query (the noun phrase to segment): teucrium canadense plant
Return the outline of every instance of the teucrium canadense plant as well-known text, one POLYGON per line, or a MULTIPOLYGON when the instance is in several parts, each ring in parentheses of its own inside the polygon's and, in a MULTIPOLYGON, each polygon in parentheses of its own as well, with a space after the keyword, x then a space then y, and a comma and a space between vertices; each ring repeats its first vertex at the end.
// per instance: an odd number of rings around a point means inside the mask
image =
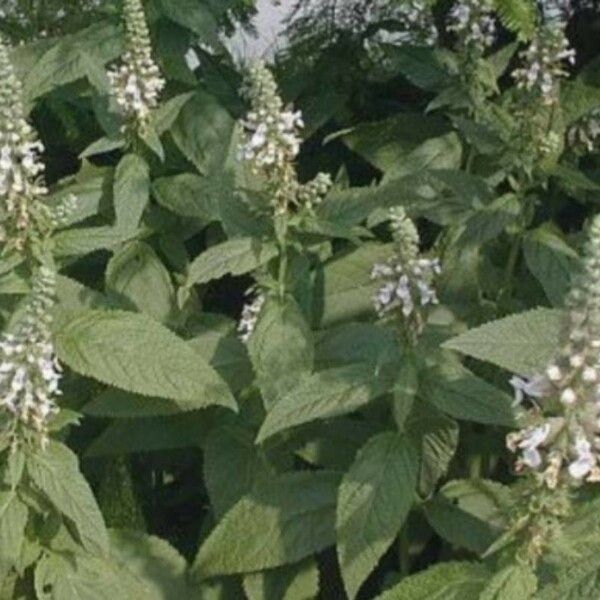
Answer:
POLYGON ((600 543, 598 524, 600 229, 598 218, 600 71, 594 35, 600 20, 595 2, 543 0, 365 2, 361 0, 303 2, 288 22, 289 45, 271 62, 233 60, 226 38, 236 20, 246 27, 255 4, 247 0, 133 0, 78 3, 13 1, 2 7, 0 58, 0 450, 0 598, 52 600, 172 600, 445 599, 584 599, 599 597, 600 543))

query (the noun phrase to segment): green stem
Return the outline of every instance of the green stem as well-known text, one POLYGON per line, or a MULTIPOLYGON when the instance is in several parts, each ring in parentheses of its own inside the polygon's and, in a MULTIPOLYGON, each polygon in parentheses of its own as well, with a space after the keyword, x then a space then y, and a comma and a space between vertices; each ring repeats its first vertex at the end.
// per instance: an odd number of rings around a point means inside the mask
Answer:
POLYGON ((504 288, 506 293, 509 294, 512 289, 513 278, 517 263, 521 246, 521 234, 517 233, 514 237, 511 247, 509 256, 505 271, 504 282, 504 288))
POLYGON ((288 231, 288 216, 287 209, 284 213, 275 217, 276 221, 275 225, 276 233, 279 249, 279 263, 278 284, 280 300, 283 300, 286 293, 286 285, 288 265, 287 233, 288 231))
POLYGON ((285 296, 286 289, 287 267, 288 261, 287 252, 287 248, 285 245, 281 245, 280 248, 279 276, 279 290, 280 298, 283 300, 285 296))
POLYGON ((468 464, 469 472, 469 477, 472 479, 478 479, 482 477, 483 456, 480 454, 475 454, 469 458, 469 466, 468 464))

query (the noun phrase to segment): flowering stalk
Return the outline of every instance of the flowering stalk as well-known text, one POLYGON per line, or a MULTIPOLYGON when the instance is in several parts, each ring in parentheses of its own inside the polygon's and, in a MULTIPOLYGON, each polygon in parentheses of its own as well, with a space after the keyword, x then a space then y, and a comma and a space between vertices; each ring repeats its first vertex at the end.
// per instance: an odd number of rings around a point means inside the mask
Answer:
POLYGON ((285 107, 273 75, 264 63, 256 62, 249 70, 243 93, 250 101, 251 109, 243 123, 246 133, 245 138, 239 149, 239 157, 248 164, 252 173, 264 179, 275 215, 287 215, 292 210, 304 209, 311 211, 318 205, 331 186, 330 178, 325 174, 320 174, 312 181, 306 184, 299 184, 295 163, 302 142, 301 131, 304 126, 301 112, 285 107))
POLYGON ((39 437, 42 447, 48 442, 48 421, 59 411, 55 401, 60 392, 59 387, 61 369, 56 359, 50 328, 52 320, 51 312, 55 301, 56 276, 54 270, 47 266, 41 266, 34 275, 33 287, 22 314, 11 328, 0 337, 0 405, 5 423, 5 427, 10 433, 13 443, 17 443, 21 436, 16 433, 20 431, 27 437, 30 430, 39 437))
POLYGON ((158 106, 160 93, 164 87, 165 83, 158 67, 152 57, 152 49, 150 36, 141 0, 124 0, 123 13, 125 28, 125 40, 126 50, 122 57, 121 64, 113 67, 107 73, 111 87, 111 95, 115 100, 120 113, 125 121, 123 128, 124 132, 142 133, 147 128, 152 110, 158 106))
POLYGON ((438 32, 434 20, 431 8, 431 3, 426 0, 407 0, 403 2, 383 2, 371 3, 357 12, 360 22, 352 28, 356 33, 364 34, 371 23, 383 23, 390 22, 394 24, 393 31, 383 26, 372 35, 365 37, 363 44, 372 62, 385 68, 389 60, 387 56, 386 46, 416 45, 421 46, 434 46, 438 39, 438 32))
POLYGON ((519 54, 524 66, 514 70, 512 76, 516 83, 518 89, 525 91, 536 100, 541 100, 542 104, 552 106, 559 101, 560 81, 568 75, 564 63, 575 64, 575 51, 569 47, 569 43, 565 35, 563 26, 560 22, 542 26, 538 29, 535 36, 528 47, 519 54))
MULTIPOLYGON (((579 487, 585 482, 600 483, 600 217, 596 217, 590 229, 590 238, 586 249, 583 273, 571 292, 568 301, 569 316, 560 351, 543 372, 528 379, 516 375, 510 380, 515 390, 515 402, 521 405, 526 399, 532 406, 521 414, 522 429, 507 436, 507 447, 517 455, 516 472, 528 474, 535 497, 562 498, 559 504, 564 505, 564 498, 568 491, 579 487)), ((542 545, 539 539, 534 546, 542 545)))
POLYGON ((579 154, 590 153, 596 149, 600 138, 600 109, 595 109, 580 119, 569 128, 567 132, 567 142, 572 149, 579 154))
POLYGON ((448 29, 457 35, 461 47, 468 52, 480 57, 493 44, 496 38, 496 21, 494 15, 494 3, 490 0, 460 0, 450 9, 448 29))
MULTIPOLYGON (((255 329, 258 318, 266 300, 265 294, 258 293, 248 302, 244 305, 241 318, 238 327, 239 338, 242 342, 247 343, 255 329)), ((252 296, 254 290, 250 289, 246 296, 252 296)))
POLYGON ((48 257, 46 241, 55 228, 62 224, 74 207, 75 197, 70 195, 63 203, 51 208, 44 202, 47 191, 43 178, 44 166, 38 156, 44 149, 33 128, 28 124, 22 100, 22 87, 9 60, 8 48, 0 40, 0 74, 4 84, 0 90, 0 178, 1 236, 7 250, 14 249, 22 253, 32 275, 32 289, 23 309, 13 317, 11 327, 0 336, 0 406, 4 428, 15 444, 21 436, 28 438, 32 430, 43 445, 47 442, 48 421, 57 411, 55 399, 59 393, 60 368, 56 361, 50 332, 51 312, 54 302, 56 277, 52 262, 48 257))
POLYGON ((409 337, 414 339, 422 330, 425 322, 423 309, 429 305, 437 304, 438 300, 434 285, 435 278, 441 273, 441 266, 438 257, 433 259, 422 257, 419 252, 419 236, 414 224, 407 216, 403 208, 391 210, 391 224, 396 254, 385 263, 378 263, 373 266, 371 278, 382 282, 373 299, 375 308, 381 319, 393 314, 398 317, 409 337))
MULTIPOLYGON (((22 84, 17 78, 10 60, 7 47, 0 38, 0 78, 3 83, 0 89, 0 242, 4 243, 7 250, 12 249, 23 252, 29 242, 50 231, 59 224, 68 206, 61 206, 53 211, 43 202, 48 191, 43 180, 44 166, 39 157, 44 149, 35 132, 27 121, 22 99, 22 84)), ((72 204, 73 200, 69 198, 68 205, 72 204)))
MULTIPOLYGON (((330 189, 332 182, 328 175, 320 173, 311 181, 304 184, 299 182, 295 161, 300 151, 301 141, 301 131, 304 125, 301 113, 290 107, 285 107, 273 75, 263 62, 257 62, 251 66, 242 92, 250 102, 250 110, 242 124, 246 134, 239 148, 239 159, 248 165, 251 173, 262 181, 272 209, 276 236, 279 247, 279 267, 278 284, 280 298, 285 297, 286 289, 290 217, 295 213, 311 215, 330 189)), ((253 329, 262 305, 258 300, 247 306, 240 326, 243 336, 247 339, 253 329)))

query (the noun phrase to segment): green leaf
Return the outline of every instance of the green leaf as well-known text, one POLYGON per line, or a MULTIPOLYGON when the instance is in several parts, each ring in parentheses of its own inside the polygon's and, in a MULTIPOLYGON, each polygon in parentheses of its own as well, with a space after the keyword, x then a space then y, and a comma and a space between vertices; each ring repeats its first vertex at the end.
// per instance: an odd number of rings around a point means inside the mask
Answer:
POLYGON ((465 230, 459 242, 479 245, 495 238, 503 232, 506 227, 514 223, 521 213, 521 207, 520 202, 516 195, 512 194, 507 194, 495 200, 490 204, 475 213, 465 224, 465 230))
POLYGON ((289 565, 260 573, 250 574, 244 577, 244 590, 249 600, 313 600, 319 596, 319 571, 315 560, 307 559, 295 565, 289 565))
POLYGON ((113 561, 98 558, 87 555, 72 555, 61 553, 48 553, 43 556, 37 565, 35 571, 35 588, 38 600, 104 600, 109 597, 113 600, 129 600, 133 598, 142 598, 150 600, 161 600, 162 596, 152 594, 150 589, 144 583, 127 570, 118 568, 113 561))
POLYGON ((65 181, 48 199, 48 204, 55 207, 73 194, 77 199, 73 211, 69 213, 65 221, 65 227, 80 222, 99 213, 104 204, 108 204, 112 191, 112 176, 113 170, 104 168, 100 169, 85 163, 82 169, 72 178, 65 181))
POLYGON ((447 483, 434 498, 425 504, 425 513, 429 522, 439 535, 456 547, 463 548, 481 555, 485 552, 507 527, 507 518, 512 507, 512 501, 510 489, 496 482, 478 479, 457 480, 447 483))
POLYGON ((143 213, 149 199, 150 182, 148 165, 138 154, 127 154, 120 161, 115 172, 114 195, 114 204, 116 219, 115 227, 125 234, 134 234, 137 230, 143 213))
MULTIPOLYGON (((176 120, 170 130, 176 144, 188 160, 194 164, 200 173, 207 174, 222 168, 229 150, 229 146, 235 122, 229 113, 221 105, 216 98, 202 91, 197 91, 181 110, 176 120)), ((195 2, 194 6, 201 6, 195 2)), ((186 21, 190 18, 186 15, 186 21)))
POLYGON ((449 562, 436 565, 422 572, 404 579, 400 584, 378 597, 378 600, 479 600, 481 591, 490 577, 489 571, 481 564, 465 562, 449 562))
POLYGON ((513 399, 505 393, 476 376, 460 364, 448 363, 439 366, 431 371, 423 382, 422 396, 443 412, 455 418, 490 425, 515 426, 515 415, 512 405, 513 399))
POLYGON ((415 413, 410 415, 405 426, 405 430, 415 445, 420 451, 421 458, 418 489, 420 494, 425 497, 429 496, 435 488, 439 479, 445 475, 454 456, 459 442, 459 428, 457 422, 437 411, 431 405, 419 406, 415 413))
POLYGON ((139 135, 140 139, 144 142, 145 146, 153 152, 157 156, 161 163, 165 163, 165 150, 159 136, 153 125, 150 123, 146 128, 140 131, 139 135))
POLYGON ((314 345, 312 333, 299 307, 291 298, 281 301, 275 298, 268 298, 261 311, 254 331, 250 337, 248 344, 248 350, 266 406, 268 410, 312 371, 314 359, 314 345))
POLYGON ((490 362, 506 370, 523 375, 533 375, 544 369, 560 347, 560 333, 563 325, 564 315, 561 311, 539 308, 491 322, 451 339, 443 344, 444 348, 457 351, 480 360, 490 362))
POLYGON ((187 568, 186 560, 167 542, 157 537, 148 535, 137 531, 119 529, 109 531, 112 560, 117 566, 137 578, 145 587, 148 595, 143 598, 161 600, 187 600, 200 599, 199 593, 192 588, 186 580, 187 568))
POLYGON ((124 242, 132 238, 134 234, 127 232, 120 231, 111 226, 100 226, 102 227, 79 228, 57 233, 53 238, 55 255, 59 257, 76 256, 84 255, 105 249, 114 249, 124 242))
POLYGON ((537 578, 531 567, 525 564, 514 564, 505 567, 494 575, 486 586, 481 595, 479 600, 528 600, 533 597, 537 589, 537 578))
POLYGON ((125 246, 113 256, 107 266, 106 273, 106 283, 107 291, 126 301, 138 310, 162 322, 168 322, 172 315, 175 308, 175 291, 169 273, 153 249, 148 245, 142 242, 134 242, 125 246))
POLYGON ((254 375, 246 347, 241 341, 238 336, 232 333, 227 335, 208 329, 208 330, 188 341, 189 345, 215 369, 228 384, 234 393, 239 392, 252 383, 254 375))
POLYGON ((449 79, 449 74, 444 64, 442 53, 432 48, 408 45, 386 44, 384 47, 387 61, 390 71, 397 71, 404 75, 414 85, 424 90, 435 91, 443 87, 449 79))
POLYGON ((196 284, 206 283, 229 274, 236 276, 245 274, 254 270, 267 263, 277 255, 278 251, 275 243, 262 243, 252 238, 238 238, 213 246, 198 256, 190 265, 186 282, 186 286, 190 287, 196 284))
POLYGON ((363 123, 342 134, 341 138, 346 145, 382 171, 387 172, 395 169, 406 157, 412 151, 427 139, 437 137, 447 132, 448 126, 441 118, 424 116, 420 113, 401 113, 382 121, 363 123))
POLYGON ((471 144, 483 155, 495 154, 501 151, 503 147, 503 141, 492 128, 481 123, 456 116, 451 119, 470 144, 471 144))
POLYGON ((398 534, 412 506, 416 489, 419 459, 417 452, 407 436, 391 432, 376 435, 360 450, 353 464, 343 478, 339 489, 336 526, 338 555, 346 592, 351 599, 355 598, 361 586, 398 534))
POLYGON ((157 451, 199 447, 204 443, 209 432, 214 425, 215 415, 204 411, 187 413, 181 415, 167 416, 150 418, 122 419, 111 424, 90 444, 85 453, 87 457, 114 456, 133 453, 157 451))
POLYGON ((99 292, 87 287, 75 280, 58 274, 57 279, 57 297, 59 305, 59 310, 75 310, 97 308, 111 308, 113 306, 108 298, 99 292))
POLYGON ((113 25, 109 25, 105 23, 98 23, 75 34, 63 36, 58 42, 45 52, 28 73, 24 83, 24 96, 29 102, 48 93, 56 88, 84 77, 88 74, 90 57, 100 64, 104 64, 118 57, 123 51, 122 35, 120 30, 113 25))
POLYGON ((388 173, 391 177, 398 178, 428 170, 458 169, 460 167, 462 155, 462 145, 459 137, 453 132, 445 135, 429 139, 424 142, 407 155, 401 163, 396 165, 394 169, 388 173))
POLYGON ((376 262, 383 262, 388 259, 393 251, 390 245, 366 244, 365 245, 328 263, 323 267, 322 284, 322 293, 318 295, 316 310, 320 318, 322 328, 367 314, 374 314, 373 297, 380 284, 371 280, 371 273, 373 266, 376 262))
POLYGON ((204 479, 213 509, 217 517, 221 517, 239 501, 243 496, 250 494, 256 483, 269 475, 270 470, 261 450, 254 443, 254 435, 249 431, 237 426, 226 425, 213 430, 207 439, 204 451, 204 479), (236 473, 236 477, 232 478, 231 473, 236 473))
POLYGON ((541 284, 550 302, 555 306, 561 306, 567 293, 571 288, 573 276, 580 269, 580 262, 578 254, 556 233, 552 230, 551 226, 546 225, 527 233, 524 240, 524 254, 527 265, 531 272, 541 284))
POLYGON ((337 418, 331 421, 321 421, 305 427, 299 434, 299 438, 306 441, 303 446, 296 451, 297 455, 309 464, 328 469, 346 471, 351 465, 358 450, 375 434, 379 431, 375 424, 355 419, 349 416, 337 418))
POLYGON ((179 25, 191 30, 205 43, 219 44, 219 40, 217 36, 218 26, 213 14, 209 8, 204 4, 193 0, 158 0, 158 5, 162 13, 179 25))
POLYGON ((223 193, 223 177, 201 176, 190 173, 185 173, 176 176, 157 179, 153 184, 153 193, 160 205, 180 216, 196 218, 206 222, 214 221, 218 216, 218 203, 223 193))
POLYGON ((27 523, 28 513, 27 507, 18 497, 14 491, 4 492, 0 492, 0 581, 8 571, 15 566, 20 555, 25 536, 25 527, 27 523))
POLYGON ((75 526, 82 543, 86 549, 92 553, 106 556, 109 551, 108 537, 102 516, 90 487, 86 480, 79 470, 78 457, 65 446, 57 442, 50 441, 46 449, 32 452, 28 454, 26 464, 27 472, 36 488, 44 494, 60 513, 66 516, 75 526))
POLYGON ((173 97, 163 103, 156 109, 152 115, 152 121, 155 129, 158 135, 161 135, 170 129, 177 118, 181 110, 194 94, 193 92, 187 92, 173 97))
POLYGON ((521 40, 529 40, 535 33, 538 21, 538 11, 534 0, 495 0, 495 7, 504 26, 518 35, 521 40))
POLYGON ((62 361, 75 371, 121 389, 146 396, 156 396, 177 401, 180 406, 186 405, 190 408, 215 404, 235 409, 235 402, 227 386, 215 371, 196 354, 186 343, 160 324, 144 315, 117 311, 88 311, 63 312, 55 336, 57 354, 62 361))
POLYGON ((382 373, 372 365, 360 363, 318 372, 301 380, 298 386, 292 389, 278 402, 271 408, 260 430, 256 442, 260 443, 282 431, 314 420, 330 418, 350 413, 388 392, 393 384, 392 378, 382 373))
POLYGON ((109 388, 97 396, 82 408, 83 413, 90 416, 104 418, 132 418, 162 416, 174 415, 184 411, 190 410, 186 404, 182 408, 173 400, 137 395, 114 388, 109 388))
POLYGON ((335 542, 335 505, 339 474, 321 471, 286 474, 270 480, 239 501, 224 517, 201 547, 193 567, 193 574, 202 578, 221 575, 259 571, 297 562, 326 548, 335 542))
POLYGON ((594 69, 598 69, 598 64, 597 59, 591 61, 581 73, 578 78, 573 81, 566 81, 561 84, 561 106, 564 116, 564 120, 567 125, 573 124, 580 119, 589 115, 592 111, 596 109, 600 101, 600 91, 597 78, 592 76, 590 81, 589 81, 594 69))
POLYGON ((390 328, 380 326, 368 323, 347 323, 327 330, 320 335, 316 342, 315 357, 315 362, 319 369, 323 369, 348 365, 352 363, 369 363, 374 366, 393 359, 401 353, 394 331, 390 328))
POLYGON ((80 153, 79 158, 83 159, 113 151, 125 147, 125 139, 122 137, 102 137, 88 146, 84 151, 80 153))
POLYGON ((597 529, 595 529, 596 537, 584 539, 585 543, 575 547, 575 554, 568 558, 562 557, 558 563, 553 565, 546 585, 540 585, 540 590, 536 597, 540 600, 585 600, 598 597, 600 590, 600 546, 597 535, 597 529))

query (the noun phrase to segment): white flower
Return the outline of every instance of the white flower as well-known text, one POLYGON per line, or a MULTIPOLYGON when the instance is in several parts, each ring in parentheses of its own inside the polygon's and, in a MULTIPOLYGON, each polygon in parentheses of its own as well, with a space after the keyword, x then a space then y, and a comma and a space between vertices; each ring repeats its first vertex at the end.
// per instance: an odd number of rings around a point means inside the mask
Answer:
POLYGON ((50 335, 50 309, 54 301, 55 273, 46 267, 41 267, 34 280, 33 290, 23 317, 16 325, 13 333, 4 333, 0 339, 0 405, 18 420, 32 427, 42 435, 42 443, 45 438, 49 419, 58 411, 55 401, 56 396, 60 394, 59 383, 62 376, 61 369, 56 359, 50 335))
POLYGON ((456 33, 464 47, 482 53, 493 44, 496 38, 496 23, 493 15, 494 5, 490 0, 460 0, 450 9, 448 30, 456 33))
POLYGON ((152 110, 158 106, 160 94, 165 84, 158 67, 152 57, 152 50, 149 33, 142 5, 140 0, 124 0, 124 15, 126 30, 126 46, 127 50, 122 57, 122 64, 111 68, 107 73, 111 88, 111 93, 122 115, 137 127, 145 128, 152 110))
POLYGON ((2 84, 0 91, 0 210, 3 215, 0 230, 1 241, 21 251, 25 248, 27 240, 42 231, 53 228, 52 211, 44 202, 47 191, 43 181, 44 165, 40 158, 44 148, 32 127, 28 124, 22 100, 22 85, 17 78, 10 62, 7 48, 0 40, 0 77, 2 84))
POLYGON ((434 285, 435 279, 441 272, 441 265, 438 258, 426 258, 419 255, 419 237, 415 225, 407 216, 403 208, 390 210, 390 221, 397 254, 386 263, 376 263, 371 269, 371 279, 383 281, 372 298, 378 316, 383 317, 398 308, 404 319, 413 318, 415 322, 420 322, 419 308, 439 303, 434 285))
MULTIPOLYGON (((239 337, 242 342, 247 343, 255 328, 261 311, 266 300, 265 296, 263 294, 259 294, 251 301, 245 304, 242 311, 242 315, 238 327, 239 337)), ((249 293, 250 294, 254 293, 251 289, 249 293)))
POLYGON ((590 238, 585 251, 584 267, 568 297, 569 316, 562 346, 542 376, 537 376, 529 380, 516 376, 511 380, 518 403, 526 396, 543 398, 547 401, 519 416, 533 425, 507 435, 507 447, 514 452, 520 450, 522 455, 517 464, 519 470, 526 467, 538 471, 544 463, 544 469, 541 479, 549 489, 555 489, 558 485, 577 486, 581 481, 600 482, 599 454, 600 450, 600 389, 598 373, 600 366, 600 304, 599 284, 600 278, 600 217, 595 217, 590 230, 590 238), (545 419, 540 426, 540 418, 545 419))
POLYGON ((567 140, 570 146, 579 152, 593 152, 597 147, 600 136, 600 109, 594 109, 570 127, 567 133, 567 140))
POLYGON ((512 75, 516 82, 518 88, 539 95, 545 105, 553 105, 558 99, 559 81, 568 75, 562 63, 575 64, 575 51, 569 47, 569 43, 562 28, 558 26, 547 26, 539 29, 535 37, 527 49, 519 54, 524 63, 523 67, 514 70, 512 75))
POLYGON ((332 185, 330 176, 321 172, 310 182, 302 184, 298 181, 295 162, 301 148, 301 133, 304 123, 301 112, 289 108, 285 108, 272 73, 261 61, 251 65, 242 93, 250 100, 251 108, 242 124, 245 131, 245 135, 238 149, 238 159, 247 162, 251 171, 265 179, 271 195, 271 203, 277 214, 287 213, 291 208, 299 208, 311 212, 325 197, 332 185))
POLYGON ((283 110, 283 103, 277 92, 277 87, 270 71, 261 63, 257 63, 250 69, 249 86, 246 92, 251 100, 253 108, 248 114, 246 120, 243 124, 248 133, 246 139, 241 145, 239 151, 240 158, 251 162, 254 170, 258 171, 264 168, 282 169, 287 164, 295 159, 299 153, 301 144, 300 131, 304 125, 300 111, 283 110))
POLYGON ((592 451, 592 447, 590 443, 583 433, 580 433, 576 439, 573 449, 577 459, 570 463, 568 467, 569 474, 575 479, 582 479, 588 475, 596 464, 596 457, 592 451))
POLYGON ((562 392, 560 398, 561 402, 566 406, 570 406, 574 404, 577 400, 577 395, 575 391, 571 388, 565 388, 562 392))
POLYGON ((534 398, 538 399, 544 397, 547 393, 549 389, 548 381, 546 377, 542 375, 537 375, 530 378, 525 378, 514 375, 509 382, 514 390, 514 401, 513 406, 517 406, 521 404, 526 397, 534 398))
POLYGON ((518 446, 522 451, 522 463, 533 469, 539 468, 542 463, 542 458, 538 449, 547 439, 551 429, 549 424, 546 423, 538 427, 530 429, 524 432, 522 439, 518 446))

